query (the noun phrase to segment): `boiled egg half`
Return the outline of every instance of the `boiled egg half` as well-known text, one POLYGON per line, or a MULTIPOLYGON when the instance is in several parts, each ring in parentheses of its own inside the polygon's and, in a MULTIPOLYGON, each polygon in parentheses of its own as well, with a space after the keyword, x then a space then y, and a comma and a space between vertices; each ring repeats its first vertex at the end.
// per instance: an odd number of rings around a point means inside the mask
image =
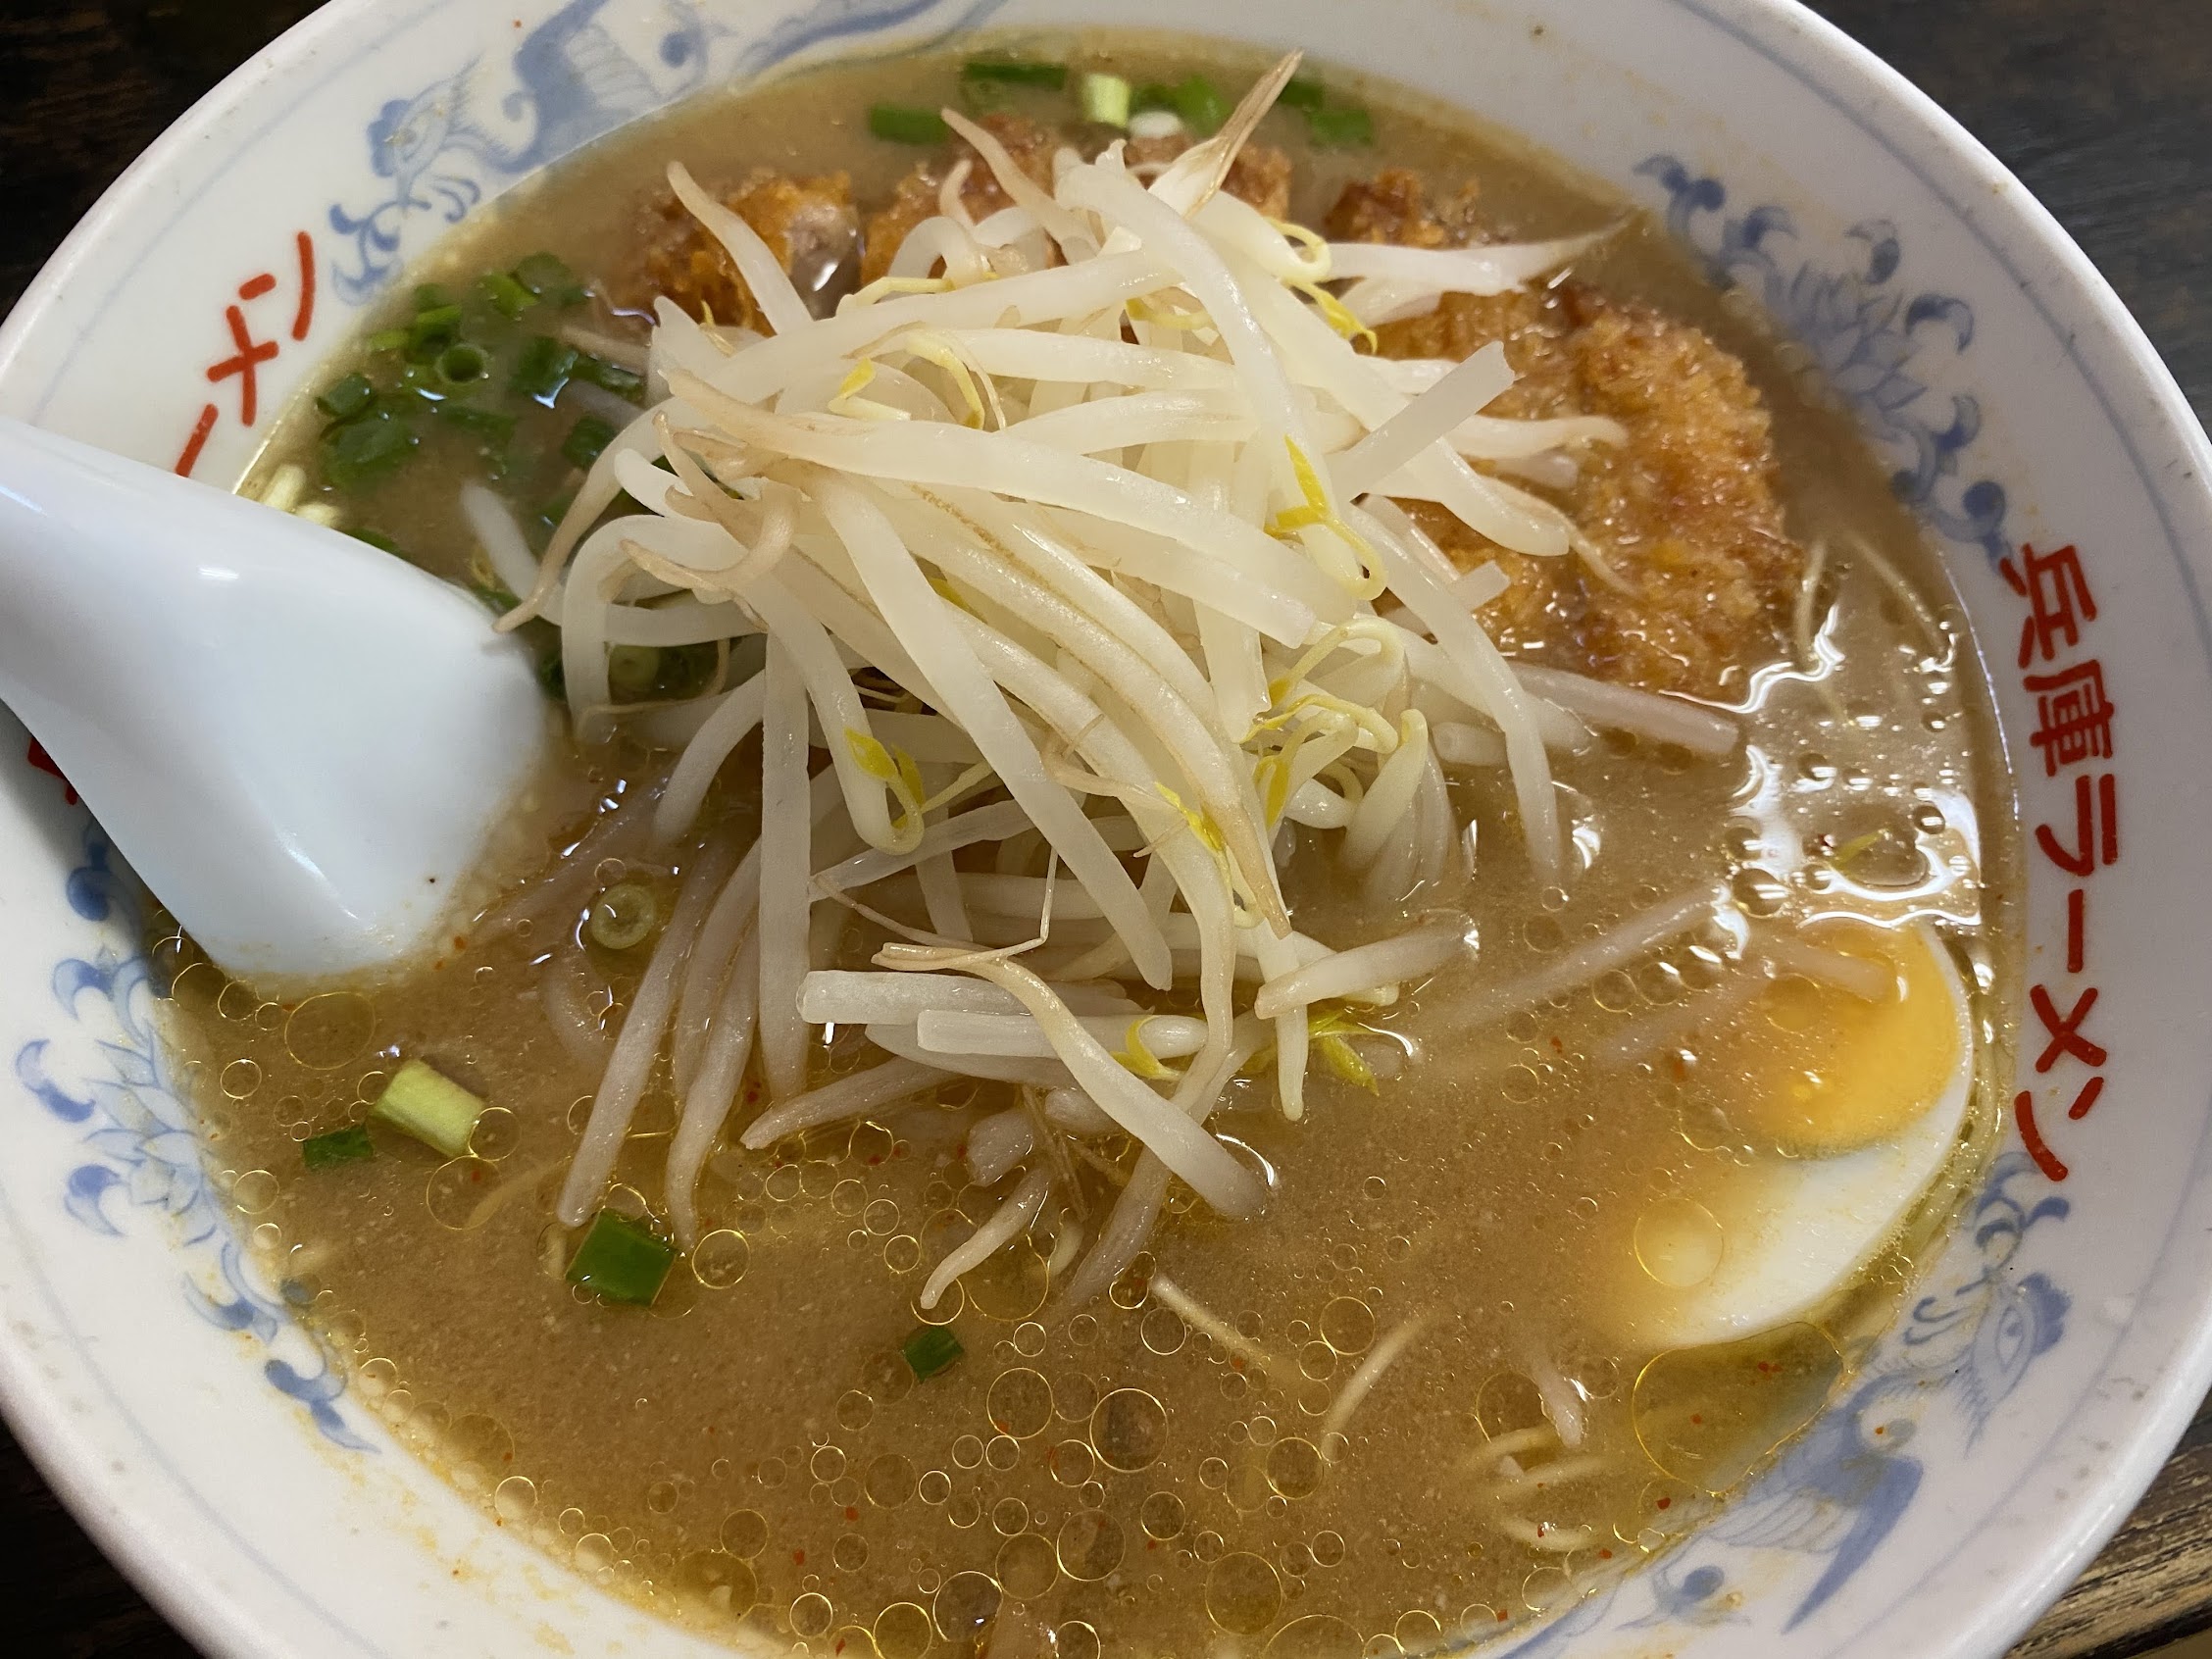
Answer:
POLYGON ((1645 1346, 1676 1347, 1725 1342, 1800 1318, 1848 1283, 1889 1240, 1957 1147, 1973 1091, 1975 1049, 1966 988, 1946 949, 1926 923, 1895 929, 1834 918, 1799 930, 1747 971, 1766 976, 1754 995, 1697 1034, 1690 1061, 1692 1087, 1749 1152, 1713 1160, 1625 1223, 1629 1232, 1612 1242, 1615 1322, 1624 1337, 1645 1346))

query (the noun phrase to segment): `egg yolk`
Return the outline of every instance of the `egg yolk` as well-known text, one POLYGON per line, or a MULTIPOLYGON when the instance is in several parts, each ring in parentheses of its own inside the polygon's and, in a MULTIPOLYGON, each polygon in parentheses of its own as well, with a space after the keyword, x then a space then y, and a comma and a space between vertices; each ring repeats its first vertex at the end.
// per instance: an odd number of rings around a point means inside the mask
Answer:
POLYGON ((1938 1101, 1961 1062, 1963 1037, 1951 975, 1934 954, 1942 947, 1926 928, 1886 928, 1851 919, 1830 919, 1802 929, 1797 937, 1817 950, 1877 968, 1877 975, 1836 963, 1843 976, 1863 981, 1851 987, 1784 968, 1741 1012, 1717 1049, 1712 1080, 1730 1122, 1749 1136, 1802 1156, 1838 1153, 1894 1136, 1938 1101), (1884 980, 1883 995, 1864 994, 1884 980))

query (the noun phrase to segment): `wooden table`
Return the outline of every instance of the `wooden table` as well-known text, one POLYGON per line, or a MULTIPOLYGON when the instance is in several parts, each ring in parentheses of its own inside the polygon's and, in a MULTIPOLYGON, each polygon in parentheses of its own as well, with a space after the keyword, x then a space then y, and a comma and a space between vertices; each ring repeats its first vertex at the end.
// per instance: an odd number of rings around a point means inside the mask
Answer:
MULTIPOLYGON (((2201 417, 2212 412, 2212 0, 1812 0, 1817 9, 1900 68, 1985 140, 2066 224, 2148 329, 2201 417)), ((0 306, 9 304, 103 186, 191 101, 260 44, 312 8, 311 0, 0 0, 0 170, 11 232, 0 244, 0 306)), ((2036 1659, 2120 1659, 2212 1626, 2212 1406, 2207 1406, 2127 1528, 2017 1650, 2036 1659)), ((191 1650, 108 1565, 0 1429, 0 1596, 10 1652, 88 1659, 190 1659, 191 1650)))

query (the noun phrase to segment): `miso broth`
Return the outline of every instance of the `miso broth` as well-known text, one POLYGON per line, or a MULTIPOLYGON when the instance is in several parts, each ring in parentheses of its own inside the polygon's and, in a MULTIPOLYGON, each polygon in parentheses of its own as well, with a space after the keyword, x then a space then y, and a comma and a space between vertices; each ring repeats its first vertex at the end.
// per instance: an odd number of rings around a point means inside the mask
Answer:
MULTIPOLYGON (((1267 1192, 1257 1219, 1228 1221, 1178 1181, 1144 1248, 1087 1302, 1063 1296, 1138 1163, 1127 1132, 1062 1133, 1020 1082, 953 1077, 913 1098, 748 1150, 739 1139, 771 1093, 757 1056, 698 1180, 696 1236, 648 1307, 619 1305, 568 1281, 580 1236, 555 1202, 654 946, 702 862, 726 872, 760 827, 761 740, 740 744, 682 839, 661 846, 641 832, 685 733, 643 717, 564 745, 434 959, 379 980, 264 1001, 170 937, 175 1043, 202 1102, 206 1139, 259 1260, 295 1285, 365 1408, 520 1534, 597 1583, 740 1646, 815 1651, 1197 1654, 1223 1638, 1287 1655, 1415 1650, 1523 1622, 1684 1534, 1816 1412, 1884 1326, 1995 1132, 1983 1083, 2009 1064, 2015 816, 1972 644, 1935 563, 1843 412, 1640 215, 1572 264, 1575 285, 1695 330, 1740 365, 1772 424, 1776 493, 1805 595, 1768 617, 1699 692, 1742 729, 1725 757, 1612 729, 1550 755, 1570 858, 1556 880, 1531 866, 1513 780, 1499 765, 1446 766, 1456 867, 1379 900, 1321 829, 1283 822, 1275 854, 1298 931, 1341 949, 1461 914, 1474 948, 1379 1006, 1344 1003, 1314 1023, 1302 1117, 1280 1110, 1267 1052, 1250 1057, 1208 1125, 1267 1192), (1741 1330, 1695 1298, 1716 1277, 1762 1294, 1745 1215, 1835 1147, 1890 1133, 1857 1123, 1942 1081, 1973 1090, 1936 1177, 1904 1193, 1879 1251, 1817 1306, 1741 1330), (359 1124, 404 1063, 423 1062, 486 1104, 459 1157, 373 1123, 375 1156, 308 1168, 301 1144, 359 1124), (923 1307, 930 1272, 1040 1169, 1050 1192, 1011 1240, 923 1307), (1955 977, 1969 1007, 1964 1050, 1875 1030, 1887 999, 1926 1011, 1955 977), (970 1179, 978 1126, 1030 1110, 1029 1147, 987 1185, 970 1179), (1560 965, 1701 892, 1705 909, 1584 976, 1560 965), (1909 988, 1851 991, 1851 962, 1909 988)), ((438 248, 330 373, 323 406, 293 411, 247 487, 302 468, 317 510, 508 606, 460 493, 488 485, 541 548, 596 451, 653 391, 627 368, 650 325, 638 271, 672 156, 719 194, 764 167, 800 180, 844 172, 862 221, 934 151, 874 136, 870 108, 988 102, 1093 153, 1111 137, 1072 102, 1086 72, 1173 89, 1198 75, 1235 94, 1267 65, 1219 43, 1100 34, 850 66, 686 106, 574 157, 438 248), (401 459, 330 465, 353 375, 400 407, 401 459), (447 378, 406 336, 448 305, 480 327, 484 364, 447 378), (558 278, 508 322, 478 274, 516 274, 542 251, 590 291, 562 310, 558 278), (962 75, 997 52, 1072 67, 1065 88, 962 75)), ((1500 241, 1573 234, 1618 222, 1628 204, 1464 113, 1311 68, 1322 109, 1366 111, 1370 131, 1279 108, 1257 133, 1289 161, 1289 216, 1320 226, 1348 183, 1406 168, 1441 202, 1471 179, 1483 233, 1500 241)), ((627 1130, 603 1206, 669 1237, 668 1153, 683 1101, 663 1049, 627 1130)), ((760 659, 743 641, 618 660, 617 693, 658 707, 740 682, 760 659)), ((861 970, 887 935, 868 911, 816 903, 810 963, 861 970)), ((1055 872, 1034 834, 962 853, 962 877, 1035 880, 1055 872)), ((1562 670, 1590 669, 1541 617, 1496 625, 1509 651, 1562 670)), ((883 1061, 852 1024, 813 1030, 814 1081, 883 1061)), ((1060 960, 1102 935, 1078 906, 1034 960, 1060 960)), ((1018 945, 1034 919, 976 911, 980 945, 1018 945)), ((1145 1006, 1197 1015, 1188 980, 1163 1000, 1123 970, 1119 982, 1145 1006)), ((874 913, 930 926, 918 891, 888 888, 874 913)), ((1536 470, 1524 486, 1565 500, 1572 475, 1536 470)), ((861 846, 820 831, 817 870, 861 846)), ((561 651, 528 624, 556 691, 561 651)))

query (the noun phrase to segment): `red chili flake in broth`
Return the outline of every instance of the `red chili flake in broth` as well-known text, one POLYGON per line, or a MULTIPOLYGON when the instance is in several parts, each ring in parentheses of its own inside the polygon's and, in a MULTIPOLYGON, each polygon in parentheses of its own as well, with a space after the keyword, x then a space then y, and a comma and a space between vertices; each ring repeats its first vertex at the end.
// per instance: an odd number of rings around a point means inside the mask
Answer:
POLYGON ((792 1552, 792 1559, 795 1565, 805 1565, 806 1555, 804 1549, 797 1549, 792 1552))
POLYGON ((857 1507, 847 1506, 843 1512, 844 1518, 849 1522, 856 1522, 859 1514, 857 1507))
POLYGON ((1662 1496, 1656 1500, 1655 1507, 1660 1510, 1668 1509, 1671 1505, 1671 1498, 1666 1496, 1662 1496))

